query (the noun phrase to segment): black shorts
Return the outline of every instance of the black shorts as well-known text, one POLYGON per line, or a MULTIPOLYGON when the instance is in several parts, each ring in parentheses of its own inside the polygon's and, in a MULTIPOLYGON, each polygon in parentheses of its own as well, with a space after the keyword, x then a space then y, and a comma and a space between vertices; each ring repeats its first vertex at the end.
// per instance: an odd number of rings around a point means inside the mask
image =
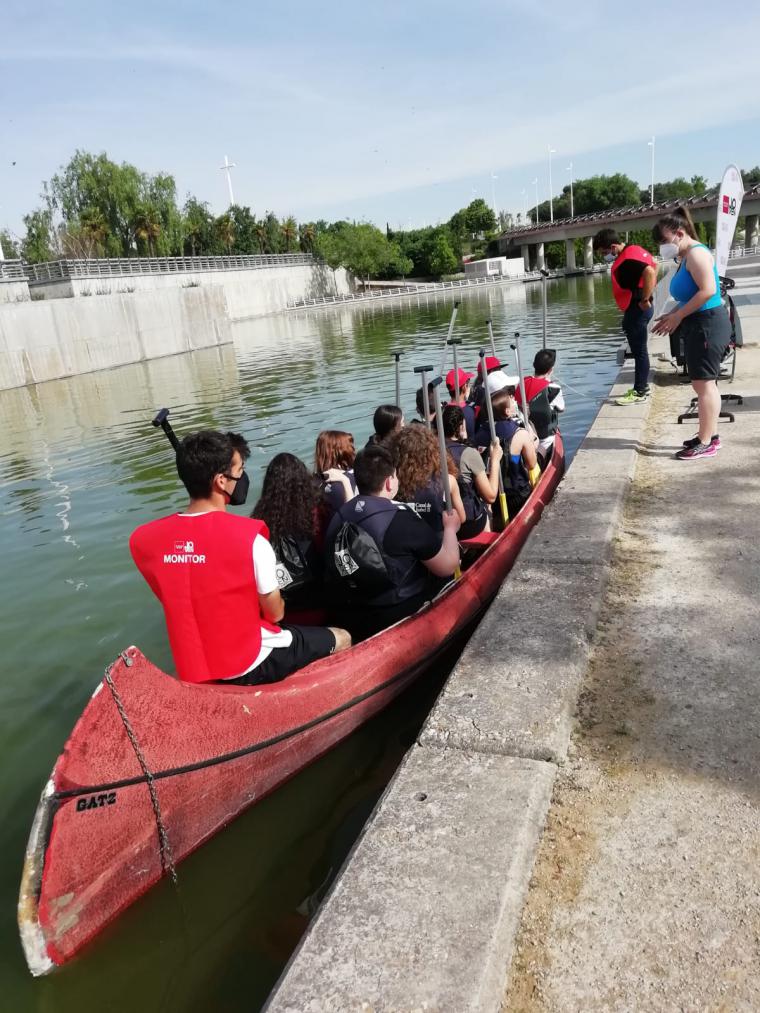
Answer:
POLYGON ((723 306, 701 312, 695 312, 684 319, 677 332, 684 345, 684 351, 689 378, 693 380, 717 380, 720 375, 720 366, 731 338, 731 326, 728 314, 723 306))
POLYGON ((312 662, 333 653, 336 646, 335 635, 326 627, 282 624, 281 629, 291 631, 292 641, 290 647, 275 647, 261 664, 239 678, 228 680, 224 680, 225 684, 240 685, 254 685, 280 681, 290 674, 305 667, 312 662))

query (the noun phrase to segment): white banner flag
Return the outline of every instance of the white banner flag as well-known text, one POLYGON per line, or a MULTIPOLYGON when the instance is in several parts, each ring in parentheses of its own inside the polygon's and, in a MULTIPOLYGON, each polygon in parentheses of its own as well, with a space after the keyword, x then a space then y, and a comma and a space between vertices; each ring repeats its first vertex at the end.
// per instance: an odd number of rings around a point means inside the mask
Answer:
POLYGON ((735 232, 744 193, 744 187, 740 171, 734 164, 727 166, 724 174, 719 193, 717 209, 716 236, 716 263, 719 277, 725 277, 727 272, 727 263, 735 232))

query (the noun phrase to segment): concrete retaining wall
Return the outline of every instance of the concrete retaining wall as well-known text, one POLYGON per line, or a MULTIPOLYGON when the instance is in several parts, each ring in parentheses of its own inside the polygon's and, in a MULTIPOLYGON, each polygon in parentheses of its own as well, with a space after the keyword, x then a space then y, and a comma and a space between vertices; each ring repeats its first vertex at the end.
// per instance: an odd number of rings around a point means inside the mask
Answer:
POLYGON ((344 295, 350 292, 348 277, 344 269, 334 271, 321 263, 244 270, 183 272, 176 273, 64 279, 32 284, 31 291, 35 300, 122 295, 153 291, 171 291, 213 287, 221 287, 226 296, 230 317, 233 321, 266 315, 283 310, 296 301, 335 295, 344 295))
MULTIPOLYGON (((557 766, 566 756, 576 703, 585 672, 606 581, 612 545, 650 404, 622 408, 611 404, 602 407, 564 480, 510 575, 465 649, 427 721, 418 742, 405 758, 269 1001, 268 1013, 365 1009, 379 1011, 420 1010, 482 1013, 501 1010, 515 937, 557 766)), ((624 367, 612 395, 617 396, 630 386, 633 370, 624 367)))
POLYGON ((26 280, 13 280, 0 278, 0 304, 24 302, 29 301, 30 297, 30 293, 28 284, 26 280))
POLYGON ((202 287, 99 297, 0 305, 0 390, 88 372, 232 342, 229 312, 222 286, 207 285, 202 287))

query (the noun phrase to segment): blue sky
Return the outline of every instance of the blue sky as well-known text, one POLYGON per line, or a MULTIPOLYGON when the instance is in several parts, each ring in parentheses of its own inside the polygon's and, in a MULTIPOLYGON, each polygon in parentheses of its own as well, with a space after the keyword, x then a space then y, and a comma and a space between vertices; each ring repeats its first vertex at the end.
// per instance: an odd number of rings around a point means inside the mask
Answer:
POLYGON ((38 205, 41 186, 77 148, 100 151, 148 170, 173 173, 181 199, 189 191, 221 212, 228 200, 221 164, 226 153, 236 164, 233 181, 236 202, 302 219, 350 217, 405 227, 444 220, 476 195, 492 201, 491 172, 496 173, 496 205, 516 212, 535 201, 534 177, 542 200, 548 196, 547 144, 552 146, 554 192, 569 181, 568 164, 572 160, 576 177, 621 170, 647 187, 650 173, 648 138, 656 134, 656 177, 699 174, 716 181, 730 160, 746 167, 760 163, 760 61, 753 57, 760 34, 760 6, 733 2, 672 2, 635 6, 603 0, 468 0, 456 4, 445 0, 382 0, 372 3, 283 0, 278 4, 224 0, 130 0, 130 4, 86 0, 3 0, 0 61, 3 65, 0 122, 0 224, 21 232, 21 215, 38 205))

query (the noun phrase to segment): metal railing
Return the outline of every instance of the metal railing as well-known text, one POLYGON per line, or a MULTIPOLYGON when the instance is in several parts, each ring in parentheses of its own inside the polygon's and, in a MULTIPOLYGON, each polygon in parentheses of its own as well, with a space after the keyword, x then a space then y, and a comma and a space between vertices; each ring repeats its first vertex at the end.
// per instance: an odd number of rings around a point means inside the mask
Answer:
POLYGON ((729 260, 740 259, 743 257, 752 256, 760 254, 760 246, 745 247, 743 246, 732 247, 729 253, 729 260))
POLYGON ((312 264, 316 262, 311 254, 290 254, 195 257, 162 257, 108 258, 60 260, 25 266, 28 277, 31 284, 80 278, 95 278, 204 272, 246 270, 312 264))
POLYGON ((0 281, 27 280, 26 265, 20 260, 5 260, 0 260, 0 281))
MULTIPOLYGON (((596 231, 606 222, 615 223, 620 219, 629 219, 633 221, 639 218, 650 218, 684 205, 691 209, 702 209, 714 207, 717 203, 718 195, 718 187, 703 194, 684 199, 670 199, 658 202, 633 205, 626 207, 582 214, 569 218, 533 222, 529 225, 522 224, 516 225, 500 234, 499 238, 510 241, 524 237, 528 238, 537 233, 548 233, 569 227, 573 227, 587 223, 594 226, 590 234, 596 231)), ((747 189, 744 194, 743 201, 757 201, 760 197, 760 183, 747 189)))
POLYGON ((318 297, 310 299, 299 300, 289 305, 288 309, 359 302, 380 299, 396 298, 402 296, 436 293, 456 289, 481 287, 503 283, 514 283, 541 278, 540 272, 527 272, 526 274, 515 278, 503 276, 492 276, 434 283, 408 284, 402 287, 339 295, 318 297))

